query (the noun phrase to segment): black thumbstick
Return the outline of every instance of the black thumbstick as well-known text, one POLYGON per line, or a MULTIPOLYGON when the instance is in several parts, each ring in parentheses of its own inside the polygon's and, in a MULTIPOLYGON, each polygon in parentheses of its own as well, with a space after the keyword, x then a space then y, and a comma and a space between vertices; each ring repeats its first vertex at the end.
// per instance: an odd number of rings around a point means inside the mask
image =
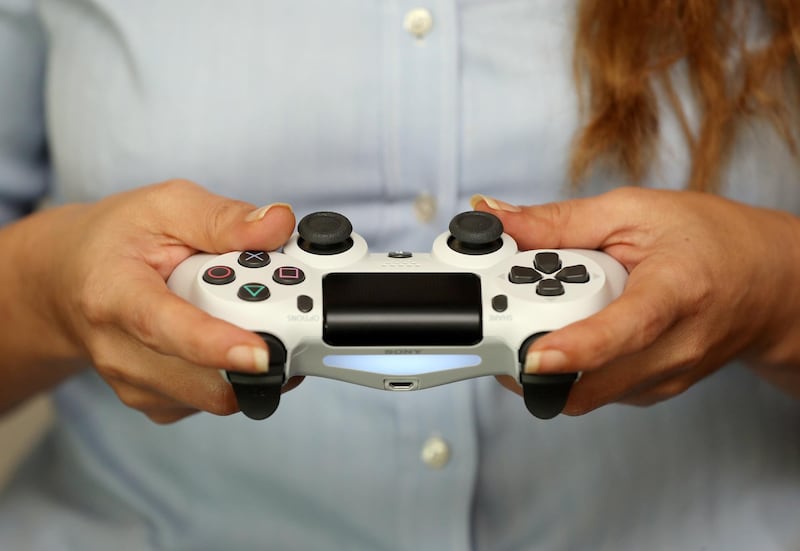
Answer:
POLYGON ((468 211, 456 215, 450 222, 449 229, 451 235, 448 241, 448 246, 455 251, 463 254, 474 255, 488 254, 496 251, 502 247, 503 243, 502 239, 503 229, 502 223, 497 217, 490 213, 478 211, 468 211))
POLYGON ((354 245, 351 237, 352 229, 352 224, 345 216, 334 212, 322 211, 309 214, 302 218, 298 225, 298 246, 303 250, 312 254, 329 255, 338 254, 348 250, 354 245))

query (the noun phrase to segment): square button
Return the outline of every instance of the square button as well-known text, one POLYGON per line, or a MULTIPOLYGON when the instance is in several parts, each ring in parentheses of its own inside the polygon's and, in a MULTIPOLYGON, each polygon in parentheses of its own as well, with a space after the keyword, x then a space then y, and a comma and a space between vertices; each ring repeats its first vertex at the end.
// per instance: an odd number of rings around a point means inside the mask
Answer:
POLYGON ((299 268, 291 266, 285 266, 276 269, 273 274, 273 280, 279 284, 288 285, 295 285, 301 283, 305 280, 305 273, 299 268))

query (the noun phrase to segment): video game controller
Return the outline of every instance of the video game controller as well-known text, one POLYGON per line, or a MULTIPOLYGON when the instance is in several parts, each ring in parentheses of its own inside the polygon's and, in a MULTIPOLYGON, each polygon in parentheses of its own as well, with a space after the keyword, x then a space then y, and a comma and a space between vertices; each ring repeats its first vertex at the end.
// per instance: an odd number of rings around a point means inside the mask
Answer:
POLYGON ((253 420, 269 417, 278 407, 282 385, 292 376, 319 376, 390 391, 413 391, 476 377, 508 374, 521 383, 527 408, 537 418, 548 419, 561 413, 577 374, 534 375, 522 373, 527 350, 537 337, 598 312, 621 293, 628 276, 623 266, 604 252, 576 249, 519 251, 497 217, 489 213, 473 211, 455 215, 447 231, 436 238, 429 254, 404 251, 369 253, 366 241, 353 231, 349 219, 335 212, 315 212, 304 217, 283 251, 239 251, 219 255, 197 254, 180 263, 167 283, 173 292, 214 316, 259 334, 269 347, 269 373, 262 375, 223 372, 232 385, 242 412, 253 420))

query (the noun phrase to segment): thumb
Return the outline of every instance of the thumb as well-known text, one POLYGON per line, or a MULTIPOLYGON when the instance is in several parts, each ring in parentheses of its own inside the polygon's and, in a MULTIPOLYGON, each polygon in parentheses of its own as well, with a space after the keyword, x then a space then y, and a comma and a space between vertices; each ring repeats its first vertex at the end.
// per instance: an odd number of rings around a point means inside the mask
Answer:
POLYGON ((196 250, 209 253, 221 253, 237 250, 255 249, 262 250, 273 250, 286 243, 294 228, 295 218, 290 205, 283 203, 274 203, 258 208, 251 204, 214 194, 196 184, 180 180, 156 185, 161 196, 154 203, 171 235, 196 250))
POLYGON ((608 245, 617 228, 613 224, 619 220, 616 215, 618 208, 615 200, 610 200, 607 194, 589 198, 582 198, 525 207, 516 207, 495 199, 481 195, 474 196, 471 201, 473 208, 494 214, 502 221, 505 233, 514 238, 521 250, 538 249, 582 248, 587 249, 601 249, 608 245))

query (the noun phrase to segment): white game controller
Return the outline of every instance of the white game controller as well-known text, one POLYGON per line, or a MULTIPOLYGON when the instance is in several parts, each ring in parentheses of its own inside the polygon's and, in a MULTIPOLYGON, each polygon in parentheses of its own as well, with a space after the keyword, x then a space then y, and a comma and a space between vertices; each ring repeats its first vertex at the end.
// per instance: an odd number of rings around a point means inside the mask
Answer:
POLYGON ((430 254, 402 251, 370 254, 365 240, 353 231, 348 219, 335 212, 317 212, 304 217, 282 252, 248 251, 217 255, 197 254, 180 263, 167 282, 172 291, 214 316, 260 334, 269 347, 270 369, 265 376, 226 372, 245 416, 260 420, 274 413, 279 403, 281 386, 292 376, 319 376, 391 391, 413 391, 479 376, 510 375, 522 384, 526 407, 538 418, 549 419, 561 413, 577 374, 529 375, 521 371, 528 348, 537 337, 598 312, 621 293, 628 276, 624 267, 606 253, 589 250, 544 250, 519 252, 515 241, 505 233, 498 217, 478 211, 455 215, 447 231, 435 239, 430 254))

